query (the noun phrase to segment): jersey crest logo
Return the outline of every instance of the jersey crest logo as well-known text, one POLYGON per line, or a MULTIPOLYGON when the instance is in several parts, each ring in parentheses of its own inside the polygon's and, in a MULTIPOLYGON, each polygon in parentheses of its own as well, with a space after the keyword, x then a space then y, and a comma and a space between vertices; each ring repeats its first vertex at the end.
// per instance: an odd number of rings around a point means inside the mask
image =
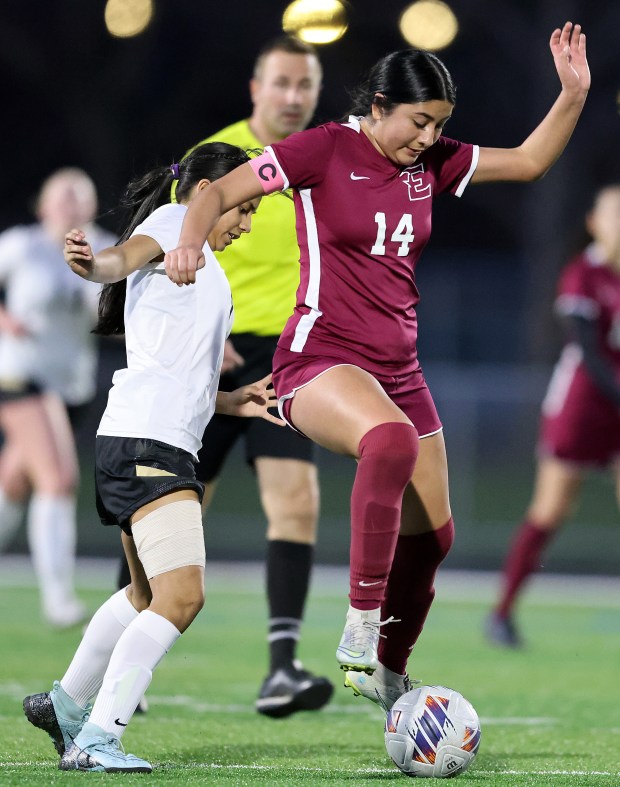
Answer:
POLYGON ((409 201, 418 201, 432 197, 432 192, 431 183, 424 185, 421 175, 424 173, 424 165, 421 163, 407 168, 401 173, 400 177, 408 188, 409 201))

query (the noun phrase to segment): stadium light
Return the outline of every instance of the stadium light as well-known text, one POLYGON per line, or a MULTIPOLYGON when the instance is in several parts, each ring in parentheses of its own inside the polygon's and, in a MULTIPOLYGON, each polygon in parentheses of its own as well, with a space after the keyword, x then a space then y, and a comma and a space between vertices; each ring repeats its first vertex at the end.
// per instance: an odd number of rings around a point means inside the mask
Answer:
POLYGON ((294 0, 285 10, 282 19, 282 27, 286 32, 297 36, 303 40, 311 43, 321 45, 331 43, 341 38, 347 30, 348 24, 345 1, 341 0, 294 0))
POLYGON ((406 8, 401 15, 399 21, 399 27, 402 35, 409 44, 418 48, 433 51, 441 50, 452 43, 458 32, 458 20, 449 5, 441 0, 419 0, 406 8))
POLYGON ((135 36, 141 33, 147 28, 153 17, 153 0, 107 0, 104 13, 104 17, 107 30, 113 37, 126 38, 135 36))

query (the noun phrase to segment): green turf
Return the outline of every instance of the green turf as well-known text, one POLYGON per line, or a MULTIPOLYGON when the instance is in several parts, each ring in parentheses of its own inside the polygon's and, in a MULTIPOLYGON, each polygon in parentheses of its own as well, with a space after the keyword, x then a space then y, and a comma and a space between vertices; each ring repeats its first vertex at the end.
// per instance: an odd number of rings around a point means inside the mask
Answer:
MULTIPOLYGON (((36 594, 32 588, 0 587, 0 785, 135 783, 239 785, 352 785, 402 784, 404 778, 390 762, 384 750, 381 712, 372 704, 345 691, 333 655, 343 620, 346 602, 335 587, 322 586, 309 603, 301 656, 309 668, 332 676, 337 683, 333 704, 322 712, 298 715, 278 722, 258 716, 251 707, 265 667, 264 623, 265 611, 261 586, 245 583, 234 593, 232 576, 209 583, 207 608, 158 669, 148 693, 152 707, 147 715, 135 717, 123 740, 127 750, 152 761, 156 769, 149 775, 59 773, 51 742, 23 718, 20 702, 25 694, 48 689, 53 679, 60 677, 77 643, 78 632, 53 632, 39 624, 36 594)), ((460 600, 438 598, 416 651, 412 672, 429 683, 442 683, 457 688, 474 704, 483 722, 482 744, 475 764, 459 781, 500 787, 516 785, 617 787, 620 782, 620 694, 618 678, 620 659, 620 618, 617 600, 574 607, 556 601, 526 600, 521 613, 530 647, 524 652, 504 652, 485 645, 479 632, 486 607, 479 601, 469 603, 466 583, 460 600)), ((101 589, 84 594, 93 609, 106 595, 101 589)))

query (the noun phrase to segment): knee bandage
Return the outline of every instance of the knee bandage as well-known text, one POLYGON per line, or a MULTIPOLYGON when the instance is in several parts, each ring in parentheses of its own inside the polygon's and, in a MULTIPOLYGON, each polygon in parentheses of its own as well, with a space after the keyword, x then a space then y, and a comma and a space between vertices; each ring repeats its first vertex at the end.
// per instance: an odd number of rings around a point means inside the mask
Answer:
POLYGON ((205 566, 205 549, 201 510, 200 506, 196 501, 182 500, 167 504, 153 511, 132 525, 132 533, 138 555, 148 579, 175 569, 192 565, 205 566))

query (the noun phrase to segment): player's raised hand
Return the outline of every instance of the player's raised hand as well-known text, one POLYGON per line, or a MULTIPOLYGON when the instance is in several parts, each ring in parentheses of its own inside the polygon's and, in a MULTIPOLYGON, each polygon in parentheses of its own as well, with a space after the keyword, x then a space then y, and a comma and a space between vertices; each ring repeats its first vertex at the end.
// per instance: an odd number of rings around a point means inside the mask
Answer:
POLYGON ((550 40, 550 47, 563 90, 576 93, 584 93, 589 90, 591 81, 589 68, 586 55, 586 37, 578 23, 574 25, 570 22, 566 22, 562 29, 553 30, 550 40))
POLYGON ((169 278, 179 286, 193 284, 196 280, 196 271, 205 266, 205 259, 201 248, 189 246, 180 246, 175 249, 170 251, 165 254, 165 269, 169 278))
POLYGON ((76 274, 88 280, 93 272, 94 258, 92 249, 86 239, 84 232, 78 229, 71 229, 65 236, 65 242, 63 250, 63 254, 66 262, 76 274))

